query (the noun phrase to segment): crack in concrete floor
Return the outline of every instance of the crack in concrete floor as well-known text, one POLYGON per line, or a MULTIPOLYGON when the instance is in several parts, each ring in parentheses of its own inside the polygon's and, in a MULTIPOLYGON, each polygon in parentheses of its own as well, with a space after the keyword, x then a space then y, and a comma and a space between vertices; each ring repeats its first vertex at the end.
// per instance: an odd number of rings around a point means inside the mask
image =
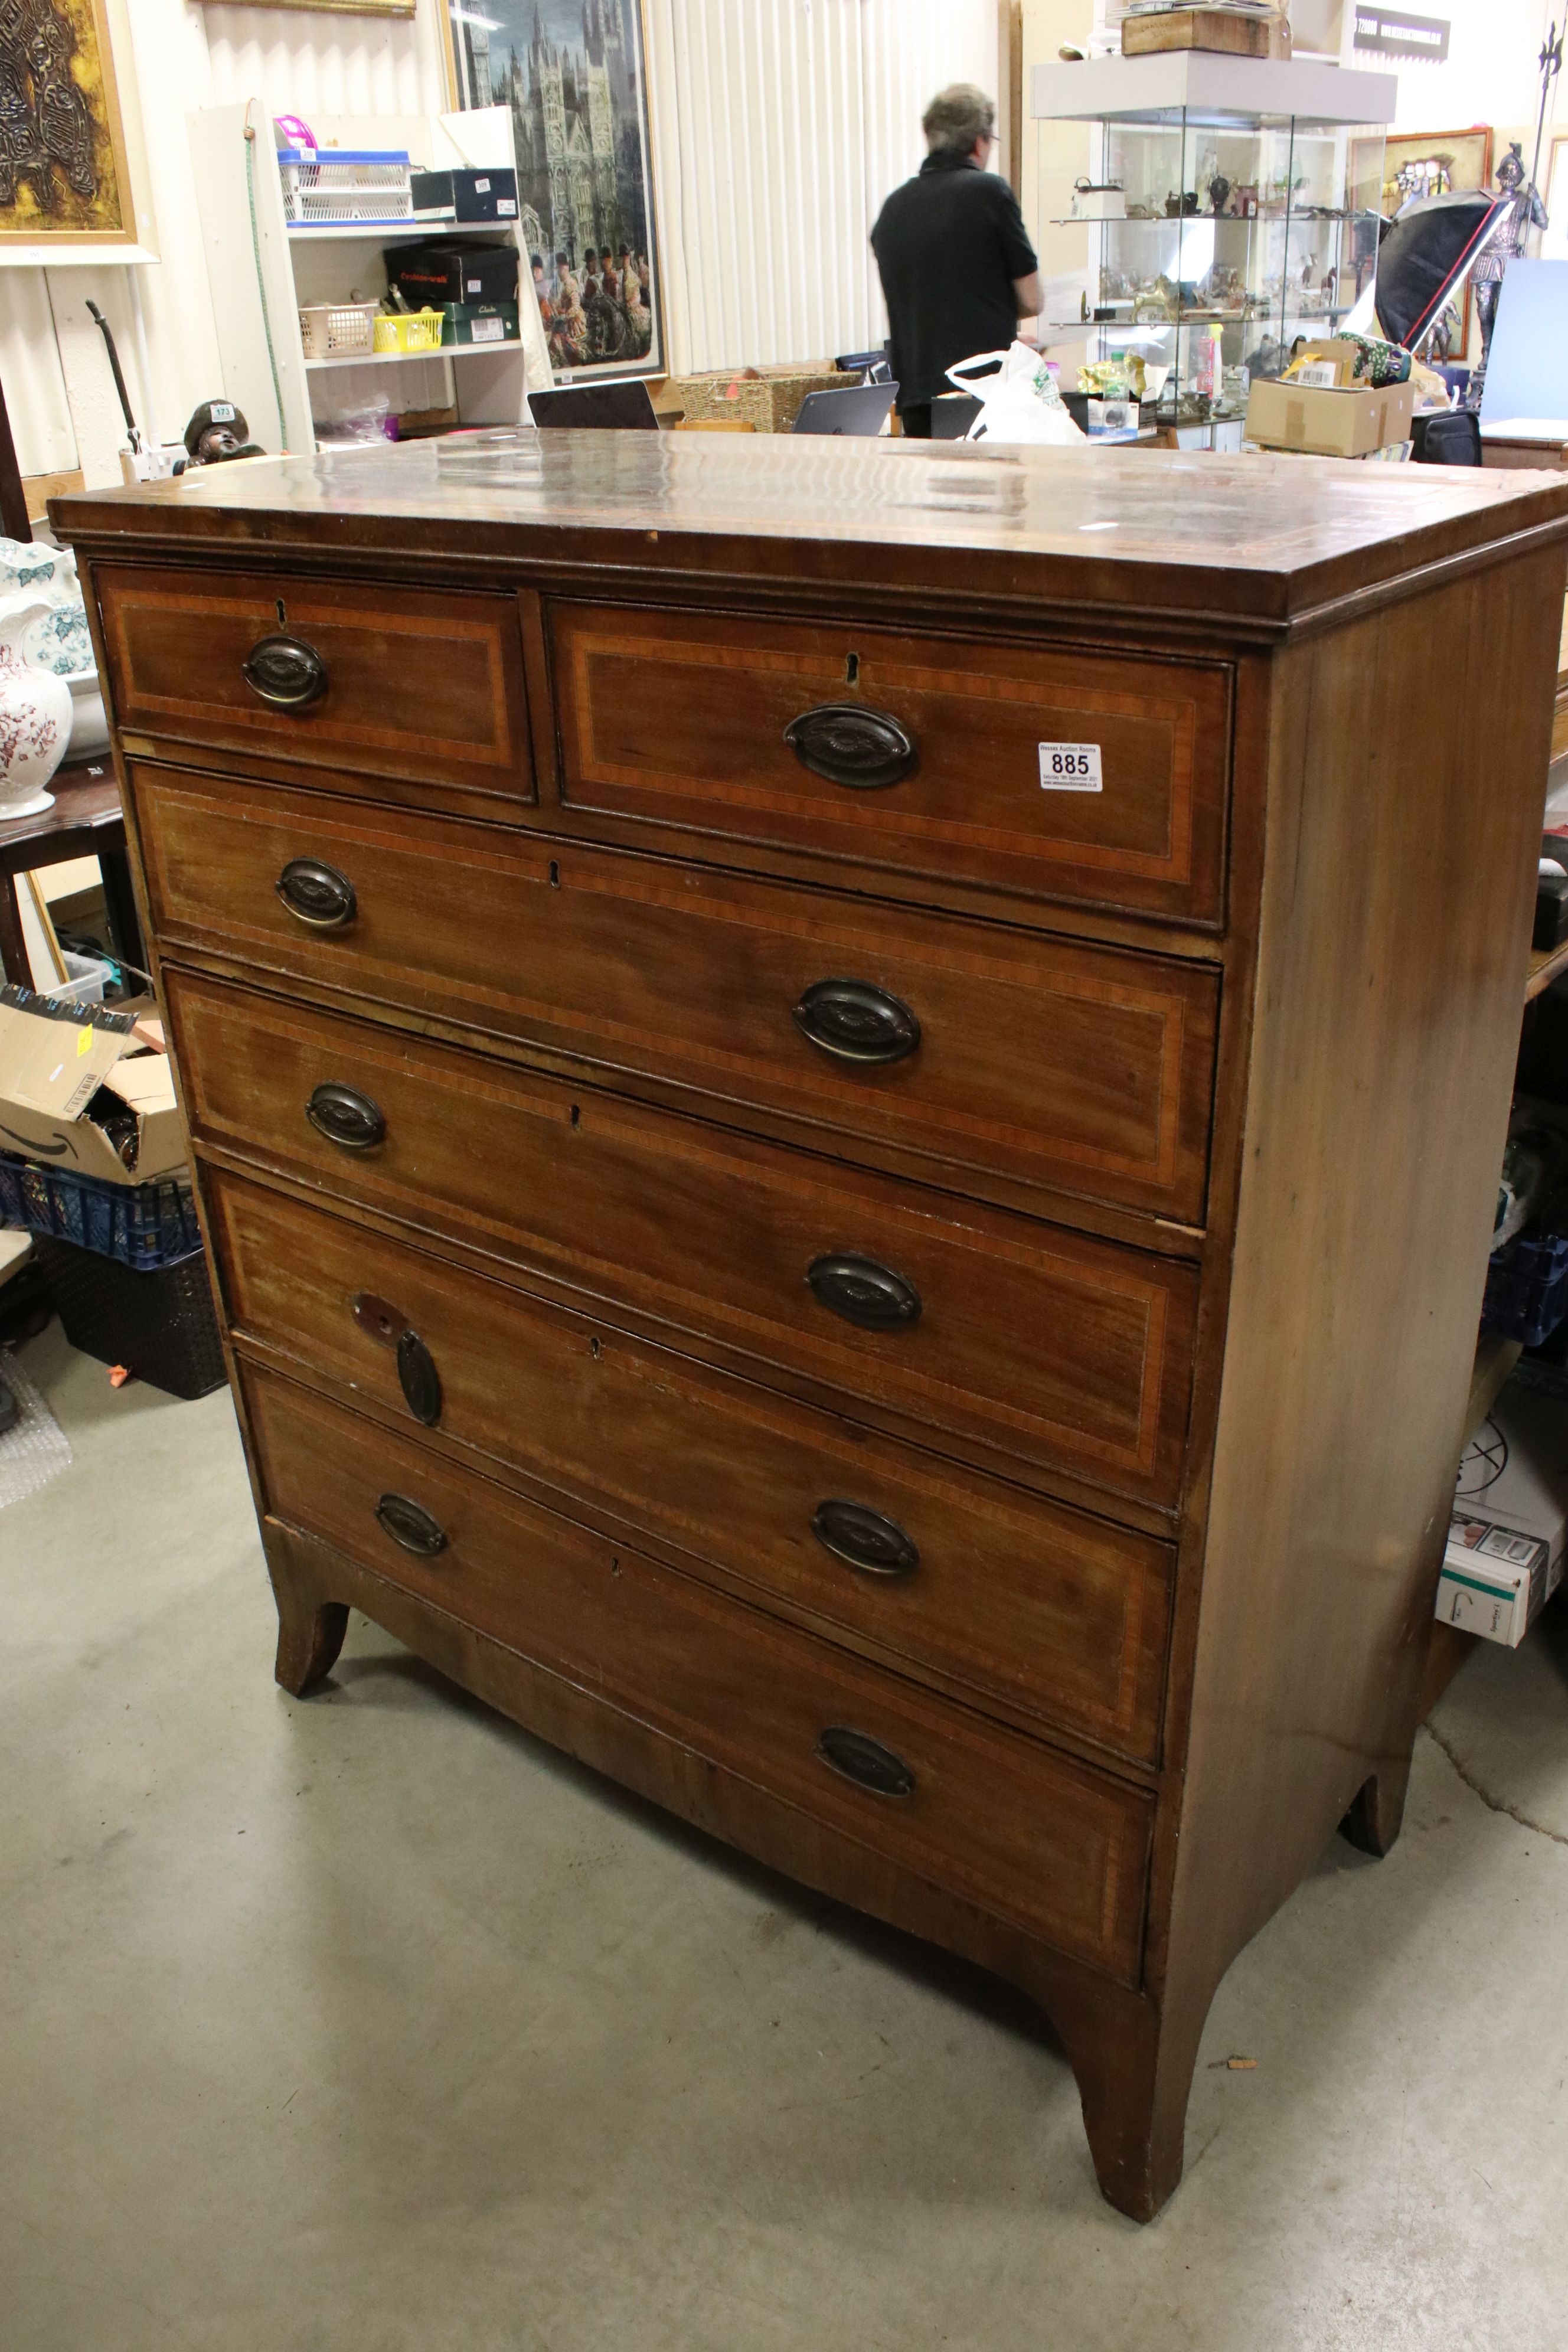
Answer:
POLYGON ((1464 1761, 1451 1742, 1429 1721, 1420 1727, 1448 1760, 1462 1781, 1490 1811, 1506 1816, 1533 1833, 1538 1834, 1561 1846, 1568 1847, 1568 1835, 1557 1832, 1528 1815, 1512 1802, 1494 1796, 1464 1761))

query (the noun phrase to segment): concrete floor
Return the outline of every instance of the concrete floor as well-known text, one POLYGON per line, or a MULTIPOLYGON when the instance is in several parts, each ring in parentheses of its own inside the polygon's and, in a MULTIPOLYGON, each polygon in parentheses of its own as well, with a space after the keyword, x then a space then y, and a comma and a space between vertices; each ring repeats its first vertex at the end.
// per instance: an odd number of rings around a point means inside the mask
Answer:
POLYGON ((1568 1612, 1554 1610, 1519 1655, 1488 1651, 1468 1668, 1419 1746, 1405 1836, 1382 1865, 1333 1843, 1309 1883, 1235 1966, 1214 2009, 1189 2116, 1187 2179, 1159 2223, 1140 2231, 1097 2197, 1068 2068, 1022 2002, 967 1969, 800 1893, 630 1801, 454 1692, 357 1617, 332 1687, 301 1705, 271 1683, 272 1616, 226 1394, 183 1406, 145 1389, 115 1392, 53 1329, 24 1352, 78 1451, 75 1467, 0 1520, 0 2345, 5 2352, 1550 2352, 1567 2343, 1568 1612))

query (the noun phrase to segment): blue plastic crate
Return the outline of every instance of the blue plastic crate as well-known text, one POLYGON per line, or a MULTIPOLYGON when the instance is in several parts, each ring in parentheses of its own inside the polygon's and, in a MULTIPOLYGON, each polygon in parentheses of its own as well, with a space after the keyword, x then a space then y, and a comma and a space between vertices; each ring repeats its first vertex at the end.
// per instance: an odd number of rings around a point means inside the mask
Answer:
POLYGON ((0 1225, 23 1228, 39 1235, 68 1241, 138 1271, 156 1271, 202 1248, 192 1190, 184 1179, 167 1177, 137 1186, 122 1186, 0 1153, 0 1225))
POLYGON ((1531 1347, 1540 1346, 1568 1316, 1568 1236, 1545 1234, 1519 1235, 1494 1254, 1488 1271, 1481 1327, 1531 1347))

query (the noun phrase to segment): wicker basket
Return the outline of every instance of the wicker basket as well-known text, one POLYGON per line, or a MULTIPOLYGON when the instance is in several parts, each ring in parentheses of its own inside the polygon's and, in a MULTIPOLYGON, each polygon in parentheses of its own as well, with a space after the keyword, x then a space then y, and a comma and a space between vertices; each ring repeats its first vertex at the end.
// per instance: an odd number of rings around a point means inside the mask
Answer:
POLYGON ((375 349, 374 330, 377 304, 374 301, 300 306, 299 316, 305 359, 310 361, 371 356, 375 349))

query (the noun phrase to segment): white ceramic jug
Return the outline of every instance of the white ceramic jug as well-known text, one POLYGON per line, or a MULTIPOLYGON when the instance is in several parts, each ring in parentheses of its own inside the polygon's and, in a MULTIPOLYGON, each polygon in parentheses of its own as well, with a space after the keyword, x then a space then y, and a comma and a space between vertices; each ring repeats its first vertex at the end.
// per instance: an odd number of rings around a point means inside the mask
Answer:
POLYGON ((66 753, 72 727, 72 696, 65 677, 31 667, 25 658, 22 641, 29 625, 51 609, 50 599, 35 590, 25 589, 0 599, 0 824, 47 811, 54 798, 45 788, 66 753))

